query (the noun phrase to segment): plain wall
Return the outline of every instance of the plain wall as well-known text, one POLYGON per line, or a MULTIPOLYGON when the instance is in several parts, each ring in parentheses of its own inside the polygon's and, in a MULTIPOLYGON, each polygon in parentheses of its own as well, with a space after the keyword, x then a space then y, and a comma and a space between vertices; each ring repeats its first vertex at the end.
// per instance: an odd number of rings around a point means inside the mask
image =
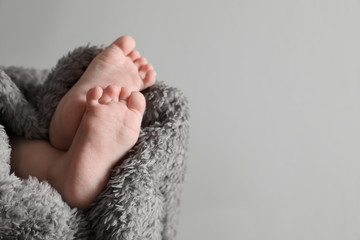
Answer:
POLYGON ((178 239, 305 240, 360 239, 360 36, 360 2, 353 0, 252 0, 196 1, 192 0, 172 1, 38 1, 0 0, 0 64, 42 68, 51 68, 59 58, 75 47, 86 44, 108 44, 120 35, 129 34, 136 38, 138 50, 154 65, 158 73, 158 79, 181 89, 189 99, 191 111, 191 134, 188 167, 182 200, 178 239))

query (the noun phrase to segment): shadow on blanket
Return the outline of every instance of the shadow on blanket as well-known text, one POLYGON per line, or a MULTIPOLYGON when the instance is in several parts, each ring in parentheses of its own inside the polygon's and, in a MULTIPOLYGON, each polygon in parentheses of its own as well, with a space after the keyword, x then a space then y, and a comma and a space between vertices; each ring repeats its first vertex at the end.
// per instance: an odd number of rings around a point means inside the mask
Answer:
POLYGON ((47 139, 50 120, 60 99, 80 77, 90 62, 102 49, 88 46, 76 49, 60 60, 54 69, 41 71, 16 67, 0 67, 0 234, 0 239, 175 239, 180 195, 185 169, 185 156, 189 130, 187 101, 180 91, 159 82, 143 92, 147 101, 147 109, 143 118, 142 129, 138 142, 119 165, 113 169, 110 179, 105 189, 85 212, 72 209, 62 200, 60 195, 46 182, 40 182, 33 177, 23 180, 10 173, 10 155, 11 149, 8 142, 8 133, 31 138, 47 139))

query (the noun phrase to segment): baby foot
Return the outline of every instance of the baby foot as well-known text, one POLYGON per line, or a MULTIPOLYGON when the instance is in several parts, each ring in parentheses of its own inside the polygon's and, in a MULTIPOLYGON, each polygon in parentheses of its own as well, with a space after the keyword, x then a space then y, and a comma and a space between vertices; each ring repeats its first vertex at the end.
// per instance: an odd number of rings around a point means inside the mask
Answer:
POLYGON ((118 161, 131 149, 138 139, 142 117, 145 109, 145 100, 143 95, 139 92, 132 92, 127 88, 122 88, 117 85, 111 85, 104 89, 98 86, 89 90, 87 94, 86 105, 86 109, 73 142, 67 154, 68 165, 64 168, 66 172, 62 189, 64 200, 74 207, 84 208, 90 204, 103 189, 109 177, 111 170, 118 161))
POLYGON ((96 86, 107 87, 105 86, 116 84, 127 88, 132 91, 140 91, 154 84, 156 77, 156 73, 154 70, 152 65, 148 63, 146 59, 142 57, 138 51, 134 50, 135 46, 135 40, 129 36, 123 36, 118 39, 108 47, 93 60, 84 74, 74 86, 78 90, 86 91, 91 87, 96 86))
POLYGON ((156 79, 156 74, 152 65, 148 63, 146 59, 142 57, 138 51, 134 50, 135 46, 135 40, 128 36, 123 36, 118 39, 108 47, 93 60, 87 69, 79 80, 60 101, 55 112, 50 124, 49 133, 50 142, 56 148, 63 150, 68 150, 79 126, 80 122, 85 110, 86 94, 91 87, 98 86, 104 88, 109 85, 119 85, 128 89, 128 91, 140 91, 153 85, 156 79))

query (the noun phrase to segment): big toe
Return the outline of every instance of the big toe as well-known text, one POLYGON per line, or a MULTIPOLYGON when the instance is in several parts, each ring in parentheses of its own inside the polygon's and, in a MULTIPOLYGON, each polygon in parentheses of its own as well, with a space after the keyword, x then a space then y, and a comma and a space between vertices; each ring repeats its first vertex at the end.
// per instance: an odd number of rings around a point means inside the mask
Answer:
POLYGON ((99 59, 103 62, 112 64, 122 62, 129 53, 132 52, 135 46, 135 42, 133 38, 129 36, 124 36, 122 37, 121 37, 116 40, 105 49, 102 53, 97 56, 97 59, 99 59))
POLYGON ((134 39, 131 36, 125 35, 115 40, 113 44, 114 44, 121 48, 125 56, 126 55, 127 55, 131 52, 132 52, 135 47, 136 44, 134 39))
POLYGON ((139 92, 135 91, 131 93, 127 100, 127 105, 129 109, 137 112, 141 114, 141 115, 144 113, 146 105, 145 97, 139 92))

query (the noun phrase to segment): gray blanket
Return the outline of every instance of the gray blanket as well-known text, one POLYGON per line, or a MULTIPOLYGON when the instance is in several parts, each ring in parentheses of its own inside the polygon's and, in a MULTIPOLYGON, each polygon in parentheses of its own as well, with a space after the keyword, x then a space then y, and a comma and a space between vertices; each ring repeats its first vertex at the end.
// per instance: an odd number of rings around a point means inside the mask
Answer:
POLYGON ((40 182, 34 177, 23 180, 10 173, 10 153, 9 136, 14 135, 23 136, 30 139, 47 139, 50 120, 59 101, 80 77, 90 62, 103 49, 96 47, 79 47, 59 60, 57 65, 50 71, 29 69, 17 67, 0 67, 0 239, 175 239, 181 188, 184 179, 185 158, 189 129, 187 100, 180 91, 159 82, 143 92, 147 101, 147 107, 143 120, 139 140, 122 161, 113 170, 107 185, 103 191, 85 212, 69 207, 62 199, 58 192, 46 182, 40 182))

